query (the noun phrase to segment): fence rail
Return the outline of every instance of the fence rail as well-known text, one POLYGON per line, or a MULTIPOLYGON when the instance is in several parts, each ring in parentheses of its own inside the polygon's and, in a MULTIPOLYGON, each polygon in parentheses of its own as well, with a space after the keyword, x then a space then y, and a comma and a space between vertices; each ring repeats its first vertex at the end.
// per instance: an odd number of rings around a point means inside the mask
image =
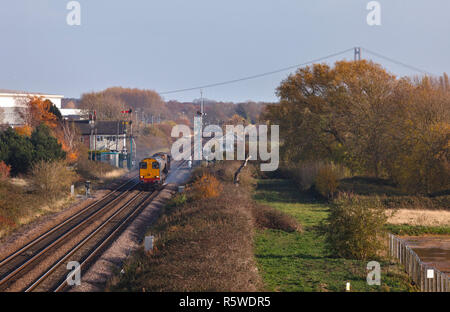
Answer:
POLYGON ((412 249, 408 246, 404 240, 392 234, 389 234, 389 253, 391 257, 398 259, 400 263, 404 265, 406 271, 413 281, 418 285, 420 285, 420 290, 424 292, 450 292, 450 277, 446 274, 429 265, 425 264, 412 249), (433 270, 433 278, 427 276, 428 270, 433 270))

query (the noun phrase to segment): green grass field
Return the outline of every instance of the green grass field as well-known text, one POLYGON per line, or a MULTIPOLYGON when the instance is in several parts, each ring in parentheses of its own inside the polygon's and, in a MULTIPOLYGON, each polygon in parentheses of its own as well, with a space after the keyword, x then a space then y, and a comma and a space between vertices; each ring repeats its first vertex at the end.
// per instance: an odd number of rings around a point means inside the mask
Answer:
POLYGON ((300 222, 304 229, 303 233, 289 233, 277 230, 258 230, 255 237, 255 254, 266 289, 271 291, 345 291, 345 284, 350 281, 352 291, 414 291, 406 275, 397 265, 384 261, 380 262, 382 271, 381 278, 382 286, 368 286, 366 280, 366 263, 361 261, 338 258, 331 256, 327 250, 322 236, 316 232, 316 227, 328 216, 328 206, 323 202, 317 201, 308 194, 302 194, 290 180, 260 180, 254 197, 259 202, 273 207, 293 216, 300 222))
POLYGON ((428 226, 406 225, 394 225, 390 224, 385 226, 390 233, 397 235, 422 236, 420 235, 450 235, 450 227, 446 226, 428 226))

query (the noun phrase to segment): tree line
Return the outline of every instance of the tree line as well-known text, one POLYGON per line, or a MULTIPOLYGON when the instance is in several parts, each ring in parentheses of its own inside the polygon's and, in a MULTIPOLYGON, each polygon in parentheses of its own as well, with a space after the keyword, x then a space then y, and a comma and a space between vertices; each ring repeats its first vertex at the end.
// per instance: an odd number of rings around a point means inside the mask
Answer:
MULTIPOLYGON (((152 90, 146 90, 117 87, 113 87, 99 92, 92 92, 83 94, 80 101, 70 101, 71 109, 76 103, 80 109, 84 110, 86 115, 95 111, 99 120, 117 120, 130 118, 136 121, 138 120, 147 123, 172 120, 181 123, 185 123, 194 117, 200 109, 200 98, 189 102, 165 101, 158 93, 152 90), (131 116, 124 115, 122 111, 130 109, 134 110, 131 116)), ((241 117, 249 123, 254 123, 258 122, 260 114, 266 103, 259 103, 250 101, 242 103, 222 102, 204 99, 205 118, 207 123, 216 124, 223 124, 229 121, 236 115, 241 117)))
POLYGON ((389 73, 380 65, 369 61, 364 60, 355 62, 344 61, 338 62, 333 66, 318 64, 302 68, 283 81, 277 89, 280 103, 267 106, 264 112, 264 119, 279 125, 282 142, 281 155, 286 162, 296 163, 312 160, 323 160, 346 165, 353 173, 390 179, 406 190, 413 192, 428 194, 448 190, 450 186, 449 154, 450 150, 450 83, 446 74, 440 77, 431 77, 399 78, 389 73))

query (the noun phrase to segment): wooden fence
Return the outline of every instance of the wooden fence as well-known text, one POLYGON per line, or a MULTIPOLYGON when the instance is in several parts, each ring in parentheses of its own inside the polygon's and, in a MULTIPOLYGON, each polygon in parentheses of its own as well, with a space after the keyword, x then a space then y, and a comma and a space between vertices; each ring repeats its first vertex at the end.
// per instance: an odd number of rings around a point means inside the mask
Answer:
POLYGON ((392 234, 389 234, 389 252, 391 257, 398 259, 401 264, 404 265, 406 271, 413 281, 420 286, 421 291, 426 292, 450 292, 450 276, 422 262, 416 253, 408 246, 404 240, 399 238, 392 234), (427 278, 427 270, 433 270, 433 278, 427 278))

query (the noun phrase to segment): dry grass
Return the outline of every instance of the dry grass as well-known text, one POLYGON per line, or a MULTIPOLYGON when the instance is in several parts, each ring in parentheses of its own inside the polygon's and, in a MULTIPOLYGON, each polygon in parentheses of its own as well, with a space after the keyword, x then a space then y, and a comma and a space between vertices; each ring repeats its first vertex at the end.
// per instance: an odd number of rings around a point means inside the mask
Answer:
POLYGON ((228 184, 218 199, 206 199, 180 205, 180 198, 175 206, 168 206, 156 225, 151 228, 151 233, 158 234, 156 246, 157 250, 152 255, 147 255, 141 250, 124 264, 125 274, 118 275, 110 281, 108 290, 115 291, 178 291, 256 291, 260 289, 261 282, 256 267, 253 256, 253 243, 252 239, 253 219, 251 211, 253 202, 247 193, 228 184))
POLYGON ((398 209, 393 215, 389 217, 387 223, 392 224, 401 225, 408 224, 406 225, 423 226, 450 226, 450 211, 440 210, 429 210, 407 209, 398 209))
POLYGON ((111 165, 107 163, 98 162, 89 160, 83 158, 78 161, 76 165, 76 172, 85 179, 96 180, 108 180, 116 178, 126 173, 128 171, 125 169, 120 169, 111 165))
POLYGON ((0 182, 0 237, 3 237, 15 230, 21 225, 29 223, 45 213, 58 211, 61 207, 59 204, 52 206, 56 202, 46 195, 35 192, 31 192, 27 190, 29 188, 16 185, 7 181, 0 182))
POLYGON ((187 191, 174 197, 161 213, 159 220, 147 231, 157 238, 154 252, 147 256, 142 249, 125 262, 123 274, 117 273, 109 282, 107 290, 112 291, 238 291, 256 291, 263 290, 263 285, 255 263, 253 239, 256 228, 268 228, 291 232, 300 231, 301 228, 296 220, 272 208, 259 205, 252 199, 252 189, 255 184, 253 169, 249 166, 241 171, 241 185, 237 188, 233 183, 234 173, 242 162, 225 161, 194 170, 191 184, 187 186, 187 191), (204 191, 215 196, 195 196, 195 189, 204 186, 207 180, 214 191, 206 190, 204 191), (217 188, 222 190, 216 193, 217 188))
POLYGON ((114 169, 103 174, 104 175, 100 178, 109 179, 114 179, 119 177, 122 176, 127 173, 127 170, 122 168, 120 169, 114 169))

